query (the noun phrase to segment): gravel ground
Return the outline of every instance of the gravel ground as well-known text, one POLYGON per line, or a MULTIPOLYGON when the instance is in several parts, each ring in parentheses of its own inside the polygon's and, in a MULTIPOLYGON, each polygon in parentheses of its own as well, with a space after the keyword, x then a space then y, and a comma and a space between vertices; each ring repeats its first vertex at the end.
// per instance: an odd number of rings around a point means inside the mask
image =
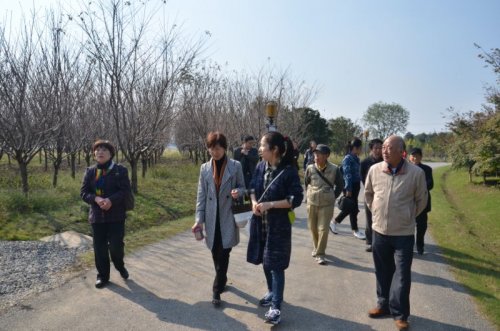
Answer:
POLYGON ((66 281, 70 275, 70 271, 77 261, 77 256, 83 252, 86 248, 69 248, 63 247, 54 242, 26 241, 0 241, 0 309, 17 304, 21 300, 30 295, 51 289, 60 285, 66 281))

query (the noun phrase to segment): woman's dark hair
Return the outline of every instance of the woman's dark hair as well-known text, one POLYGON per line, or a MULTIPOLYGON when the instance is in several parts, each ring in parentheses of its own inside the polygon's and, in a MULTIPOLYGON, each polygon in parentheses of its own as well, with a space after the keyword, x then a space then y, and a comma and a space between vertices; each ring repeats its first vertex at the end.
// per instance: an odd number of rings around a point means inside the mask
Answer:
POLYGON ((92 147, 93 154, 98 147, 103 147, 109 150, 111 157, 112 160, 116 152, 116 150, 114 146, 110 141, 106 140, 98 139, 100 140, 95 141, 92 147))
POLYGON ((374 139, 372 139, 369 143, 369 149, 372 150, 375 145, 378 144, 382 145, 383 143, 384 142, 380 139, 376 138, 374 139))
POLYGON ((280 167, 282 166, 291 165, 294 159, 293 156, 293 145, 291 139, 282 135, 281 133, 275 131, 273 132, 269 132, 264 135, 264 139, 268 145, 270 150, 273 150, 275 146, 277 147, 281 158, 280 167))
POLYGON ((354 147, 359 148, 362 146, 362 140, 356 137, 355 137, 347 144, 346 148, 348 153, 352 151, 354 147))
POLYGON ((227 150, 227 140, 224 134, 221 133, 217 131, 213 132, 209 132, 206 139, 206 144, 207 148, 212 148, 218 145, 227 150))

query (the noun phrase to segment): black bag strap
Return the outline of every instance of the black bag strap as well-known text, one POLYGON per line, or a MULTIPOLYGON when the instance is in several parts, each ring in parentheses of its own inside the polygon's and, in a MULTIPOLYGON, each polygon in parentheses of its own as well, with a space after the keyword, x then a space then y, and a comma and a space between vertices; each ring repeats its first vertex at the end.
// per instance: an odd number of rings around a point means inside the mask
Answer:
POLYGON ((314 168, 316 172, 330 187, 331 188, 333 189, 334 187, 333 183, 332 185, 331 182, 320 172, 322 171, 319 171, 314 165, 314 168))

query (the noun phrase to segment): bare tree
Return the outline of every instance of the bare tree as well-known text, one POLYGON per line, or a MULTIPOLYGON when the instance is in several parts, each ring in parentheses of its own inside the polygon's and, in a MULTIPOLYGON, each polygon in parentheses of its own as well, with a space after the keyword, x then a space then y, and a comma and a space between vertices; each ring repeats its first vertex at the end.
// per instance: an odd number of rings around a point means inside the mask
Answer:
POLYGON ((39 53, 37 48, 40 41, 37 34, 36 16, 34 13, 30 20, 23 18, 19 32, 10 30, 4 26, 0 26, 0 138, 3 142, 6 153, 18 162, 20 171, 23 193, 27 196, 29 191, 28 178, 28 164, 49 138, 51 132, 58 128, 59 124, 54 126, 48 121, 46 109, 42 108, 35 98, 35 88, 39 83, 34 74, 40 63, 39 53))
POLYGON ((164 31, 158 40, 150 40, 146 37, 149 25, 153 22, 155 7, 152 11, 144 2, 114 0, 90 2, 84 11, 79 15, 81 27, 88 39, 85 45, 91 57, 95 59, 104 74, 108 109, 114 125, 113 130, 120 149, 126 159, 130 163, 132 178, 132 189, 137 193, 137 176, 138 162, 142 154, 156 145, 158 139, 171 123, 174 113, 176 96, 179 82, 189 69, 201 48, 200 44, 177 49, 178 35, 173 28, 168 32, 164 31))

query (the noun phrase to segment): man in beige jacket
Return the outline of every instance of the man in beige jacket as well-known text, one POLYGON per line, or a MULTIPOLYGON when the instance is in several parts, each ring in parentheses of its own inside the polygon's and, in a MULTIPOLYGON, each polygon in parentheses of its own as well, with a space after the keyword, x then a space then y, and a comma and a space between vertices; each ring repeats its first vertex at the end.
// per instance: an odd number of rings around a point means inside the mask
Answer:
POLYGON ((406 330, 409 326, 407 319, 410 313, 410 305, 409 298, 411 283, 411 267, 413 254, 415 223, 415 217, 423 211, 427 203, 427 189, 424 171, 403 158, 404 146, 404 140, 398 136, 391 136, 384 141, 382 152, 384 161, 374 165, 369 170, 365 184, 365 201, 373 216, 372 228, 373 232, 373 240, 372 245, 377 287, 377 307, 368 311, 370 318, 375 318, 390 315, 395 319, 396 327, 400 330, 406 330))
POLYGON ((327 160, 330 154, 330 148, 323 144, 318 144, 314 150, 314 163, 307 166, 305 173, 305 181, 307 196, 308 224, 313 240, 313 250, 312 255, 320 265, 326 264, 325 254, 328 238, 330 221, 333 217, 335 200, 341 193, 343 186, 342 176, 338 167, 327 160))

